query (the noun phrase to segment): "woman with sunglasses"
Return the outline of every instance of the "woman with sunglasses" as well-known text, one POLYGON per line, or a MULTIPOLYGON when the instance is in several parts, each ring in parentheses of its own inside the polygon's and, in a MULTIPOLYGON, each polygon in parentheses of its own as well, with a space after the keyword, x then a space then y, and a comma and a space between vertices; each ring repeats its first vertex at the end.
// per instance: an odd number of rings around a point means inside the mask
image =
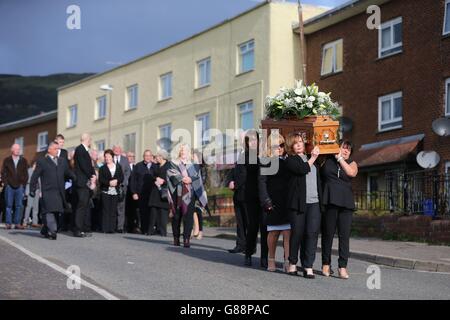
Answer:
POLYGON ((321 185, 320 181, 319 170, 316 166, 316 161, 321 151, 317 146, 312 150, 310 159, 305 155, 305 143, 301 133, 293 133, 288 136, 287 143, 287 150, 289 155, 286 161, 287 167, 291 176, 288 185, 288 199, 287 204, 290 211, 291 227, 291 236, 288 274, 297 275, 297 265, 300 246, 301 248, 300 257, 303 270, 303 276, 308 279, 314 279, 313 269, 313 265, 317 248, 318 237, 320 229, 321 215, 320 205, 321 201, 321 185))
POLYGON ((322 218, 322 274, 327 277, 332 273, 331 266, 331 255, 333 240, 336 229, 338 230, 339 248, 338 270, 340 278, 345 279, 349 278, 347 270, 347 266, 349 254, 349 243, 351 230, 352 214, 355 209, 355 204, 352 189, 352 185, 351 180, 358 174, 358 167, 355 161, 351 160, 352 146, 351 141, 345 140, 341 144, 339 153, 334 156, 328 157, 320 171, 324 182, 324 187, 323 202, 326 208, 322 218))
POLYGON ((267 215, 266 221, 268 234, 267 238, 268 250, 268 266, 267 270, 272 272, 276 270, 275 253, 280 232, 283 236, 284 258, 284 271, 287 272, 289 251, 290 230, 291 228, 288 213, 286 209, 287 180, 288 182, 290 175, 286 167, 286 162, 285 141, 282 135, 275 136, 271 135, 268 140, 267 158, 260 161, 265 164, 261 164, 259 179, 259 189, 260 203, 267 215))

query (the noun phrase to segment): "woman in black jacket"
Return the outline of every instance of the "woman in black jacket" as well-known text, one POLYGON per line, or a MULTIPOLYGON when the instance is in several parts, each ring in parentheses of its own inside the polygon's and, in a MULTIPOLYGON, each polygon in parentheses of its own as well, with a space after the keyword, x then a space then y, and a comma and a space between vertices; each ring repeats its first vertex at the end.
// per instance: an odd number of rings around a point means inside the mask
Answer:
POLYGON ((268 271, 276 271, 276 267, 275 256, 277 244, 280 233, 283 235, 284 257, 284 271, 287 272, 288 264, 290 233, 291 228, 288 211, 286 208, 287 192, 288 191, 286 181, 289 180, 290 174, 286 167, 285 139, 280 134, 277 138, 271 135, 268 140, 268 149, 267 153, 268 157, 267 161, 260 161, 266 163, 261 166, 259 178, 259 189, 260 203, 267 215, 266 221, 267 225, 267 241, 269 254, 268 255, 268 271))
POLYGON ((319 170, 315 164, 320 152, 318 147, 313 148, 310 159, 305 155, 305 144, 301 133, 293 133, 288 136, 287 143, 287 150, 289 154, 286 163, 288 169, 291 175, 288 186, 288 197, 287 206, 290 211, 291 227, 290 253, 289 260, 290 263, 288 273, 293 275, 297 275, 297 270, 296 265, 298 261, 299 248, 301 244, 301 251, 300 255, 304 278, 314 279, 313 268, 320 226, 321 214, 320 210, 321 196, 321 188, 319 170))
POLYGON ((124 178, 122 170, 120 165, 116 165, 113 160, 114 154, 112 150, 108 149, 104 153, 105 164, 99 169, 99 181, 101 193, 102 209, 102 231, 105 233, 114 233, 116 223, 116 219, 118 214, 117 209, 119 194, 119 190, 124 178))
POLYGON ((344 279, 348 279, 347 265, 349 254, 349 242, 351 230, 352 214, 355 209, 355 204, 353 196, 351 180, 358 174, 358 167, 355 161, 350 158, 352 150, 352 143, 346 140, 342 142, 339 153, 335 156, 328 157, 323 166, 321 172, 324 184, 323 204, 327 207, 322 219, 322 274, 328 277, 331 273, 331 255, 333 239, 337 226, 338 231, 339 245, 339 252, 338 269, 340 278, 344 279))
POLYGON ((159 233, 163 237, 167 236, 167 227, 169 216, 169 210, 167 182, 167 171, 170 167, 170 163, 168 160, 169 156, 167 152, 161 149, 155 156, 156 160, 159 165, 157 170, 155 184, 157 188, 153 188, 150 195, 149 199, 150 215, 150 227, 152 227, 156 224, 156 233, 159 233))
POLYGON ((267 270, 268 264, 267 229, 265 223, 265 215, 260 206, 258 189, 259 163, 259 133, 255 130, 247 130, 244 140, 245 144, 245 150, 241 155, 236 166, 235 187, 240 201, 243 201, 248 223, 247 228, 245 258, 245 265, 252 266, 252 256, 256 251, 258 230, 260 231, 261 239, 261 255, 260 266, 267 270))

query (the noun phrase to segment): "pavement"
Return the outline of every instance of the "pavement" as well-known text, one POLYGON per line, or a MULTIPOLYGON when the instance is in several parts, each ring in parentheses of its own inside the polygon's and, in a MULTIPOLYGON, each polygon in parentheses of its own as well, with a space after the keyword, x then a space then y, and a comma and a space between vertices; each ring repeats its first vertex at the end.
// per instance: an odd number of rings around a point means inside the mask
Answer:
MULTIPOLYGON (((425 243, 397 241, 380 240, 373 238, 359 238, 351 237, 350 244, 351 257, 368 262, 394 267, 415 270, 438 272, 446 272, 450 273, 450 246, 429 245, 425 243)), ((210 237, 232 239, 236 239, 236 232, 234 228, 205 228, 204 235, 210 237)), ((335 237, 333 245, 333 254, 338 255, 338 241, 335 237)), ((320 242, 319 238, 318 252, 321 252, 320 242)), ((278 246, 282 246, 281 239, 278 246)))
MULTIPOLYGON (((271 273, 259 267, 259 250, 254 257, 252 267, 244 267, 244 256, 240 254, 231 254, 226 251, 234 246, 234 240, 230 239, 232 229, 205 229, 205 237, 201 240, 193 239, 191 248, 173 247, 171 237, 149 236, 130 234, 109 234, 95 233, 89 238, 76 238, 64 233, 58 235, 58 240, 53 241, 42 238, 37 230, 6 230, 0 226, 0 299, 66 299, 70 300, 119 299, 192 300, 260 300, 349 299, 384 300, 399 299, 448 299, 450 295, 450 273, 409 270, 370 262, 354 257, 350 257, 348 269, 351 279, 343 280, 335 276, 327 277, 320 276, 321 260, 318 254, 314 268, 317 278, 313 280, 288 275, 282 271, 283 250, 277 250, 278 271, 271 273), (68 286, 71 282, 66 272, 70 266, 79 268, 82 281, 79 289, 68 286)), ((338 258, 333 255, 333 264, 338 258)), ((351 245, 355 247, 353 239, 351 245)))

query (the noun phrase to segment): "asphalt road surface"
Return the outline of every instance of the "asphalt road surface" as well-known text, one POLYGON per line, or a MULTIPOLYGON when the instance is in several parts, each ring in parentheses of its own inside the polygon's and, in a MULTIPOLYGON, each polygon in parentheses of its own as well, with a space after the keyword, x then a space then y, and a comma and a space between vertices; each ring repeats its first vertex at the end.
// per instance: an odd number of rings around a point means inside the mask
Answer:
MULTIPOLYGON (((44 240, 37 231, 28 230, 20 231, 0 229, 0 299, 190 299, 229 299, 233 300, 262 299, 399 299, 450 299, 450 274, 423 272, 379 266, 380 277, 375 280, 376 274, 369 273, 371 264, 353 259, 349 261, 350 280, 344 280, 334 277, 327 278, 317 275, 314 281, 281 273, 282 249, 278 247, 279 272, 271 273, 259 268, 259 259, 254 257, 254 266, 250 268, 243 265, 244 259, 243 254, 231 254, 226 251, 234 246, 234 241, 215 238, 204 238, 200 240, 192 240, 191 248, 174 247, 170 237, 148 236, 129 234, 104 234, 94 233, 92 238, 75 238, 61 233, 56 241, 44 240), (64 272, 70 266, 79 266, 82 282, 80 289, 67 288, 71 281, 64 272)), ((316 260, 315 270, 320 270, 320 255, 316 260)), ((338 259, 333 256, 333 263, 335 267, 338 259)))

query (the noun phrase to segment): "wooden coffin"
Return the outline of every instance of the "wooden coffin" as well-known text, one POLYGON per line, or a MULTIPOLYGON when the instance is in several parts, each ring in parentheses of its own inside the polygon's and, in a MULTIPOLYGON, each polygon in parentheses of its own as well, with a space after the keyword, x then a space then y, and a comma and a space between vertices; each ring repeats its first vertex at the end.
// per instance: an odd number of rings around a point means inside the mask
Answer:
POLYGON ((301 132, 306 145, 306 152, 310 153, 314 146, 319 146, 321 154, 334 154, 339 152, 339 137, 338 132, 339 126, 339 122, 334 120, 330 117, 326 116, 309 116, 302 119, 276 120, 270 119, 262 120, 261 125, 262 129, 268 130, 267 135, 271 134, 270 129, 278 129, 280 133, 286 138, 291 132, 301 132))

